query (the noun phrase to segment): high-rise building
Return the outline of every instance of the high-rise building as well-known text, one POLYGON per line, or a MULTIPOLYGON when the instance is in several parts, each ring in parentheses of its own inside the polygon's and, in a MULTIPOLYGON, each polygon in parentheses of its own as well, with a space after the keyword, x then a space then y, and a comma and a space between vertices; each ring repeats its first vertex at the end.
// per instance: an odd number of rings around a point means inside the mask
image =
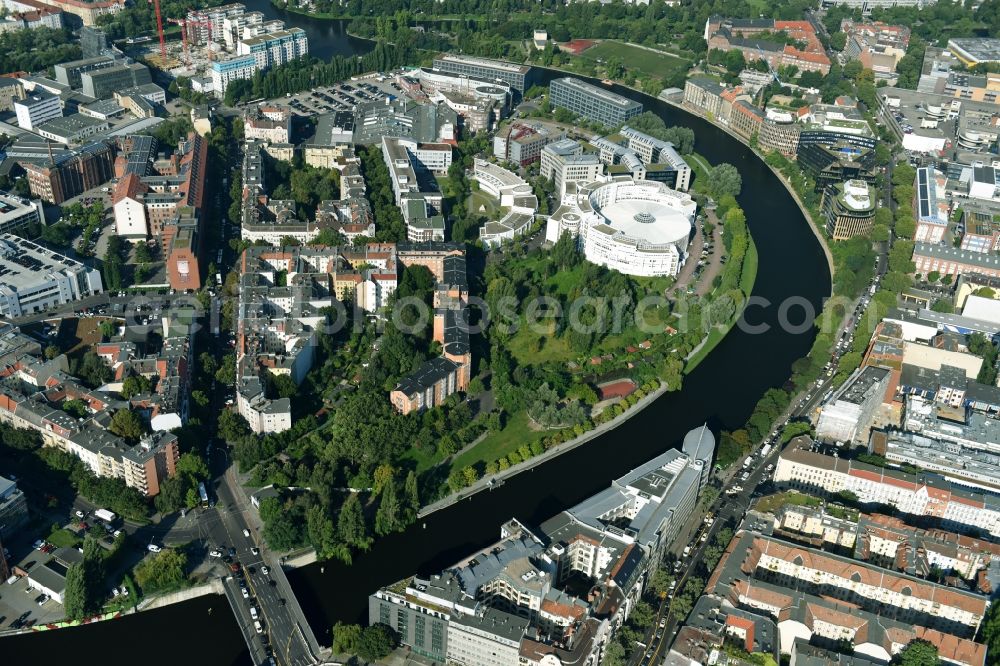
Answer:
POLYGON ((108 40, 107 35, 103 29, 92 26, 83 26, 79 32, 80 42, 83 58, 94 58, 103 54, 108 48, 108 40))
POLYGON ((876 208, 875 199, 867 183, 860 180, 848 180, 848 181, 831 185, 825 190, 823 198, 823 209, 826 220, 828 235, 834 240, 845 240, 870 233, 873 227, 876 208))

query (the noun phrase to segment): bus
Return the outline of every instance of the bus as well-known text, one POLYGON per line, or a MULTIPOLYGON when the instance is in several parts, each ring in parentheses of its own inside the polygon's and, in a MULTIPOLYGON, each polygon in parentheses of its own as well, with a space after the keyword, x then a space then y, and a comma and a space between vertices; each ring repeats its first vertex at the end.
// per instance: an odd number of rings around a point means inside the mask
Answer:
POLYGON ((199 482, 198 489, 201 502, 203 507, 208 507, 209 501, 206 487, 204 482, 199 482))

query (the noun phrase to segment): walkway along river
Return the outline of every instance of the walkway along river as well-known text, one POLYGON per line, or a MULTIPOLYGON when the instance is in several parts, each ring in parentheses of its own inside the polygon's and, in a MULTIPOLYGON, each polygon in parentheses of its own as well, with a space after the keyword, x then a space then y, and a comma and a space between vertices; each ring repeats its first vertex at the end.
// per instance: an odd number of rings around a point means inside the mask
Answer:
MULTIPOLYGON (((330 627, 335 621, 366 622, 368 595, 378 588, 415 572, 434 572, 496 539, 500 524, 512 516, 533 525, 605 487, 610 480, 666 449, 678 446, 686 431, 707 421, 713 431, 741 426, 765 390, 785 383, 794 361, 807 353, 815 334, 808 325, 791 332, 778 327, 779 305, 795 300, 787 318, 800 322, 803 302, 818 312, 823 298, 830 293, 830 278, 822 249, 794 201, 773 173, 741 143, 699 118, 640 93, 616 86, 615 91, 639 99, 668 123, 691 127, 696 133, 697 151, 713 163, 728 162, 741 169, 744 191, 739 198, 759 253, 759 268, 753 295, 769 300, 771 307, 754 307, 745 314, 750 324, 768 324, 768 332, 753 335, 736 327, 686 380, 682 392, 666 394, 616 429, 512 479, 494 491, 481 493, 421 520, 406 531, 379 540, 370 552, 357 555, 351 567, 332 562, 312 565, 290 573, 291 583, 320 641, 329 643, 330 627)), ((98 660, 105 664, 199 663, 225 664, 248 663, 244 644, 223 597, 205 597, 89 627, 3 639, 0 648, 8 664, 36 663, 51 655, 98 660)), ((318 22, 293 15, 277 16, 313 32, 318 22)), ((252 0, 246 4, 270 17, 278 15, 267 0, 252 0)), ((312 52, 323 56, 320 45, 311 42, 312 52)), ((543 72, 544 80, 560 75, 555 72, 543 72)))

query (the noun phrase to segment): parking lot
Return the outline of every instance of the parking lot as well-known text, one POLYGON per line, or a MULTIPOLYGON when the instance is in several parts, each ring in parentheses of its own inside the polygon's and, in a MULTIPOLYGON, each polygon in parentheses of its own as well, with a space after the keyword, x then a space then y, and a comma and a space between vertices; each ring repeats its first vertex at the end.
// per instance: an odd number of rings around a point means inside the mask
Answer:
POLYGON ((0 632, 38 624, 44 624, 62 620, 64 616, 63 607, 60 603, 50 599, 39 605, 40 598, 43 594, 37 590, 29 589, 26 578, 18 578, 11 584, 3 584, 0 590, 0 632))
POLYGON ((380 82, 373 80, 344 82, 335 85, 318 87, 308 91, 289 96, 282 100, 278 99, 272 100, 290 105, 294 114, 304 117, 340 111, 353 111, 360 105, 384 100, 388 96, 398 96, 399 91, 390 80, 380 82))

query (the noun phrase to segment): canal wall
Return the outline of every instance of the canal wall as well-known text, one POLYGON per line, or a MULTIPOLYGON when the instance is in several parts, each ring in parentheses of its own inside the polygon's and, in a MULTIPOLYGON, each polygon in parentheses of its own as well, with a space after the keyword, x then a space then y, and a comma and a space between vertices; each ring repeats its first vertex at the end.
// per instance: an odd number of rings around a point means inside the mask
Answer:
POLYGON ((225 592, 221 579, 214 579, 204 584, 188 588, 175 592, 150 598, 145 600, 139 604, 137 610, 140 611, 150 610, 204 596, 213 594, 222 596, 225 592))

